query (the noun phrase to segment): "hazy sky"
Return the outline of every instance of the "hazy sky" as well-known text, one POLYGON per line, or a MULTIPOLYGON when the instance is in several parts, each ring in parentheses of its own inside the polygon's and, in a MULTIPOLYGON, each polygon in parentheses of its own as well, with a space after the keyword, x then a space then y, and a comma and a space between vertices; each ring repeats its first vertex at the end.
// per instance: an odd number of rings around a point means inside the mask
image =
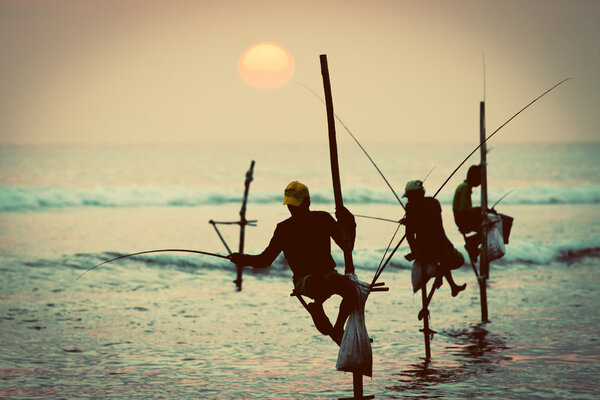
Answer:
POLYGON ((0 75, 2 91, 0 98, 0 143, 25 144, 215 142, 323 142, 327 128, 324 106, 302 84, 323 95, 318 54, 328 54, 335 111, 363 142, 387 142, 476 141, 478 137, 478 108, 483 96, 482 52, 485 56, 487 120, 488 133, 546 89, 565 77, 573 77, 507 126, 497 140, 535 142, 596 141, 600 140, 600 0, 406 1, 398 0, 326 1, 240 1, 61 0, 43 1, 0 0, 0 75), (250 88, 238 77, 238 58, 249 45, 262 41, 277 42, 294 56, 295 75, 284 88, 267 91, 250 88))

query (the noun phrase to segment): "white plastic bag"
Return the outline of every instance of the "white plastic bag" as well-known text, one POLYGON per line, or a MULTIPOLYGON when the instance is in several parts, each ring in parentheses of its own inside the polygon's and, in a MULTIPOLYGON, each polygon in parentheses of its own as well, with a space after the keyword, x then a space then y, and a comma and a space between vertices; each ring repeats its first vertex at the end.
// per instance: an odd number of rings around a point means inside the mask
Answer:
POLYGON ((487 214, 486 223, 487 235, 487 239, 488 261, 496 260, 502 257, 505 253, 505 248, 503 236, 502 225, 502 220, 500 216, 493 214, 487 214))
POLYGON ((423 284, 429 281, 430 278, 434 277, 436 272, 434 264, 430 262, 425 263, 417 259, 415 259, 412 266, 411 277, 413 288, 413 293, 415 293, 422 288, 423 284))
POLYGON ((365 323, 364 308, 366 300, 368 296, 369 284, 359 281, 355 274, 346 274, 346 277, 353 283, 357 293, 357 304, 355 309, 350 313, 342 339, 338 355, 336 366, 337 370, 362 374, 371 377, 372 375, 372 351, 370 341, 365 323))

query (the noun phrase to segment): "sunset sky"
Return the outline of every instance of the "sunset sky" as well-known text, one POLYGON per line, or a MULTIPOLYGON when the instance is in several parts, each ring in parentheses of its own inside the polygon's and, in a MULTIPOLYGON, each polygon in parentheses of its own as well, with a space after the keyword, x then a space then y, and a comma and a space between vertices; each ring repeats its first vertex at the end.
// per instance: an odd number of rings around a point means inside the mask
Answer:
POLYGON ((600 137, 600 2, 596 0, 468 1, 257 1, 223 0, 216 1, 68 0, 39 1, 0 0, 0 85, 0 144, 76 144, 321 142, 327 129, 324 105, 304 85, 323 96, 319 54, 328 54, 335 111, 363 142, 471 142, 478 139, 478 108, 484 92, 482 58, 485 54, 487 121, 488 133, 545 90, 565 77, 573 78, 536 104, 503 131, 502 142, 549 142, 598 141, 600 137), (251 44, 264 41, 278 43, 293 56, 294 74, 288 83, 279 89, 259 90, 244 83, 237 71, 240 56, 251 44))

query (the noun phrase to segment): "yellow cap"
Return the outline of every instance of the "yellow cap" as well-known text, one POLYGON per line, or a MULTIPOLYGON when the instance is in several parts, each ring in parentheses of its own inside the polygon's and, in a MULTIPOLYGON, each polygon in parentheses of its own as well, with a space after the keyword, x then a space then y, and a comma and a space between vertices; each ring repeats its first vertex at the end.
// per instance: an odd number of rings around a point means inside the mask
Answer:
POLYGON ((283 205, 289 204, 295 206, 300 206, 303 200, 310 197, 309 191, 307 186, 298 181, 293 181, 288 184, 284 192, 283 205))

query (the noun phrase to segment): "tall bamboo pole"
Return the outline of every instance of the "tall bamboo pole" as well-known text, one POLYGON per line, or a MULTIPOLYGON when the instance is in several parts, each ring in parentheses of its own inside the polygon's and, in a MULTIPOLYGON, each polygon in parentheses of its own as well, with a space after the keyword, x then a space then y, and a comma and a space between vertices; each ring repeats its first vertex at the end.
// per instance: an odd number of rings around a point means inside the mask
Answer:
POLYGON ((480 290, 481 312, 483 322, 488 322, 487 292, 486 294, 487 280, 489 276, 489 268, 487 242, 487 230, 484 224, 486 219, 486 212, 488 203, 487 194, 487 162, 486 158, 487 154, 485 121, 485 103, 483 100, 480 104, 480 146, 481 161, 480 165, 481 181, 481 204, 482 230, 481 234, 482 240, 480 259, 480 272, 479 270, 480 279, 478 279, 480 290))
MULTIPOLYGON (((334 194, 336 210, 343 208, 343 200, 342 195, 337 150, 337 145, 335 127, 335 118, 333 108, 332 94, 327 61, 327 56, 323 54, 320 57, 321 71, 323 79, 328 126, 328 130, 331 168, 334 194)), ((363 389, 362 374, 355 372, 353 374, 353 383, 354 399, 363 399, 363 389)), ((343 250, 345 263, 345 273, 354 273, 354 266, 352 256, 352 249, 346 246, 343 250)), ((345 239, 343 243, 349 243, 345 239)))

